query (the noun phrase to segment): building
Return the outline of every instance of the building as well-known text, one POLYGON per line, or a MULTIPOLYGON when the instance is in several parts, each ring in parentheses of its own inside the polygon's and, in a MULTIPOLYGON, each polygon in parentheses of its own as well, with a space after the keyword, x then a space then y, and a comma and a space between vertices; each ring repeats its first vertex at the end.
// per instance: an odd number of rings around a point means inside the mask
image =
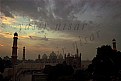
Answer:
POLYGON ((63 55, 61 54, 59 54, 58 59, 58 63, 63 63, 64 59, 63 60, 63 55))
POLYGON ((15 65, 17 62, 17 47, 18 49, 17 45, 18 35, 16 32, 14 34, 13 41, 12 54, 11 58, 12 56, 12 63, 15 65))
POLYGON ((43 54, 42 58, 42 62, 44 63, 48 63, 47 62, 48 59, 46 54, 43 54))
POLYGON ((67 57, 65 53, 65 60, 67 64, 73 66, 73 68, 81 68, 81 53, 80 56, 76 54, 74 55, 70 55, 72 54, 68 53, 67 57))
POLYGON ((53 50, 52 53, 50 53, 49 59, 51 63, 56 63, 57 61, 57 56, 54 52, 53 50))
POLYGON ((23 47, 23 61, 25 61, 25 47, 23 47))
POLYGON ((114 38, 112 41, 113 46, 113 50, 117 51, 115 50, 117 50, 116 45, 116 40, 114 38))

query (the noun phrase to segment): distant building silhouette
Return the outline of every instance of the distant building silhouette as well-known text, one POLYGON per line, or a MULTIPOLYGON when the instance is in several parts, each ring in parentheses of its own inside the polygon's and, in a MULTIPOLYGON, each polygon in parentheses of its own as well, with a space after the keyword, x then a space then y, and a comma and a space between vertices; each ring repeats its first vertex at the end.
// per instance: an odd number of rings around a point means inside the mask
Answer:
POLYGON ((68 65, 71 65, 73 62, 74 56, 72 54, 71 56, 69 52, 67 56, 66 55, 65 53, 65 60, 68 65))
POLYGON ((38 56, 38 60, 40 60, 40 53, 38 56))
POLYGON ((23 47, 23 61, 25 61, 25 47, 23 47))
POLYGON ((56 63, 57 61, 57 57, 55 53, 54 52, 53 50, 49 57, 51 63, 56 63))
POLYGON ((63 55, 61 54, 59 54, 58 59, 58 63, 63 63, 63 55))
POLYGON ((38 54, 38 58, 35 60, 38 64, 39 63, 42 61, 40 54, 38 54))
POLYGON ((116 40, 114 38, 112 41, 113 46, 113 50, 117 50, 116 47, 116 40))
POLYGON ((45 54, 43 54, 42 58, 42 62, 47 63, 47 55, 45 54))
POLYGON ((17 44, 18 34, 15 32, 14 34, 13 41, 12 54, 12 61, 14 65, 16 64, 17 60, 17 44))
POLYGON ((75 57, 78 57, 79 56, 79 52, 76 41, 75 43, 76 47, 76 52, 75 57))
MULTIPOLYGON (((80 57, 78 54, 72 55, 71 56, 69 52, 67 56, 66 55, 65 53, 65 60, 67 64, 73 66, 75 68, 81 68, 81 54, 80 52, 80 57)), ((78 53, 78 52, 77 51, 77 53, 78 53)))

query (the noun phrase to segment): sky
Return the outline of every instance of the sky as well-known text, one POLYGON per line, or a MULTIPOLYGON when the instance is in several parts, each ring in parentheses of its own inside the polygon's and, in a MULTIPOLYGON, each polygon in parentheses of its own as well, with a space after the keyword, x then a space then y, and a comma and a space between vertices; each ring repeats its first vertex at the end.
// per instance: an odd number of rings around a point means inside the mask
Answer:
POLYGON ((82 59, 85 60, 91 60, 95 57, 96 53, 96 48, 97 48, 103 45, 111 45, 112 47, 112 39, 115 38, 117 42, 117 50, 121 51, 121 32, 120 34, 121 28, 121 0, 0 0, 0 56, 2 57, 7 56, 11 56, 13 40, 13 36, 14 32, 17 32, 19 36, 18 37, 18 58, 22 60, 22 52, 24 45, 26 48, 26 58, 29 59, 36 59, 40 53, 41 57, 44 53, 45 54, 49 55, 53 50, 57 55, 65 53, 71 53, 72 55, 76 54, 76 48, 78 47, 79 51, 82 55, 82 59))

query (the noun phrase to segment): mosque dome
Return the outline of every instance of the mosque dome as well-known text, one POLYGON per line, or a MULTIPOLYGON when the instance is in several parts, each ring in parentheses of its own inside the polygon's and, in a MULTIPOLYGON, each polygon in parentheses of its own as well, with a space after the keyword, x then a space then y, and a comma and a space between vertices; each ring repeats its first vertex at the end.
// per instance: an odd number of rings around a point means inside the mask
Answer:
POLYGON ((53 50, 49 57, 51 59, 57 59, 57 57, 55 53, 54 52, 53 50))
POLYGON ((18 33, 16 32, 15 31, 14 36, 18 36, 18 33))
POLYGON ((58 59, 63 59, 63 55, 61 53, 58 57, 58 59))
POLYGON ((47 55, 45 54, 43 54, 42 59, 47 59, 47 55))

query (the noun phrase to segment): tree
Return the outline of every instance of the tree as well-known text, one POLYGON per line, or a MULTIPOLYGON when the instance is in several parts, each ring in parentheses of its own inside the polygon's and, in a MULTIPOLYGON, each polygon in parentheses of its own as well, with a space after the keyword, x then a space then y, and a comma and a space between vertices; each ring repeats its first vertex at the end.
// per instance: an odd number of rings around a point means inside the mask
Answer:
MULTIPOLYGON (((55 66, 49 66, 49 65, 45 67, 44 72, 44 73, 48 74, 48 81, 61 81, 58 79, 62 79, 64 81, 66 75, 67 76, 71 76, 74 72, 74 71, 72 67, 73 66, 67 65, 64 63, 62 64, 58 64, 55 66)), ((67 77, 66 78, 67 80, 67 77)))
POLYGON ((3 73, 5 68, 4 66, 4 62, 2 58, 0 56, 0 72, 3 73))
POLYGON ((84 70, 78 70, 75 72, 74 79, 75 77, 75 81, 88 81, 89 80, 89 76, 87 72, 84 70))
POLYGON ((111 46, 106 45, 106 46, 99 47, 97 50, 97 54, 96 57, 94 57, 93 61, 92 59, 92 64, 89 65, 87 70, 90 76, 92 76, 92 79, 96 81, 111 81, 112 78, 110 78, 114 76, 117 77, 116 75, 119 74, 119 73, 121 69, 121 62, 120 64, 121 60, 121 53, 113 50, 111 47, 111 46))

